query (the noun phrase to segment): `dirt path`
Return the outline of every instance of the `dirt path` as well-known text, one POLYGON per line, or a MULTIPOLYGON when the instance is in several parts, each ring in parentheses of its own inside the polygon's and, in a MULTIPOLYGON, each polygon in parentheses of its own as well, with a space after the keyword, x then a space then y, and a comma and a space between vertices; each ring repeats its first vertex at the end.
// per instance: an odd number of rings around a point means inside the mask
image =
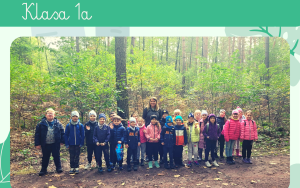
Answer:
POLYGON ((236 159, 236 165, 227 165, 224 160, 219 162, 220 167, 212 168, 206 168, 203 163, 203 161, 199 167, 193 166, 190 168, 183 167, 178 169, 171 170, 167 170, 163 168, 157 169, 147 169, 147 166, 139 167, 138 171, 127 172, 125 164, 122 172, 116 170, 110 173, 106 172, 99 174, 96 169, 92 170, 85 170, 81 169, 80 173, 76 175, 69 175, 67 169, 61 174, 51 173, 43 177, 39 177, 38 174, 22 175, 16 175, 11 177, 11 183, 12 187, 36 187, 36 188, 53 186, 58 187, 103 187, 105 184, 105 187, 264 187, 268 188, 277 187, 288 187, 290 180, 290 157, 287 155, 279 155, 275 156, 254 157, 252 165, 243 163, 241 158, 236 159), (176 175, 181 175, 178 177, 173 177, 176 175))

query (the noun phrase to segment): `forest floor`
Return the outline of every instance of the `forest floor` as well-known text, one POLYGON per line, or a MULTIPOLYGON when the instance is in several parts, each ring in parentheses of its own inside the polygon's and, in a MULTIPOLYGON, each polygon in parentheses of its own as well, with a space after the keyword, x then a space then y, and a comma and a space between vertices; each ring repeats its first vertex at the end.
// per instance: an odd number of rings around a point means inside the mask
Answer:
MULTIPOLYGON (((219 167, 206 168, 203 161, 199 166, 192 166, 191 168, 183 167, 176 169, 170 169, 158 168, 148 169, 148 165, 141 167, 136 171, 127 172, 126 167, 126 151, 124 158, 124 169, 121 173, 118 169, 109 173, 105 171, 100 175, 95 167, 90 170, 84 170, 84 167, 87 162, 86 153, 86 148, 83 148, 80 156, 80 170, 79 174, 73 175, 69 175, 69 155, 65 147, 61 147, 61 161, 64 172, 60 174, 55 173, 55 165, 51 157, 47 175, 42 177, 37 176, 41 166, 41 150, 36 150, 33 146, 33 136, 28 132, 15 132, 11 134, 11 186, 14 187, 60 187, 120 187, 271 187, 288 187, 290 180, 290 165, 289 146, 280 146, 264 145, 257 143, 254 144, 252 158, 253 164, 244 164, 241 158, 235 158, 236 164, 232 165, 226 164, 226 159, 218 160, 219 167)), ((184 148, 183 156, 185 164, 187 161, 187 148, 184 148)), ((96 166, 94 159, 91 166, 96 166)))

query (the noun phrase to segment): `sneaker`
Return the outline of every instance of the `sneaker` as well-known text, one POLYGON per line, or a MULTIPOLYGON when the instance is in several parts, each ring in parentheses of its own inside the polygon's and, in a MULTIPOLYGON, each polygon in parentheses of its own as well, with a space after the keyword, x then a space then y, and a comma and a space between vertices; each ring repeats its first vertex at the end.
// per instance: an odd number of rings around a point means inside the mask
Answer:
POLYGON ((197 166, 201 165, 199 164, 198 161, 194 161, 194 164, 197 166))
POLYGON ((71 168, 69 172, 69 174, 74 174, 74 172, 75 168, 71 168))
POLYGON ((212 162, 213 166, 219 167, 219 166, 216 161, 216 160, 212 162))
POLYGON ((99 169, 98 167, 98 172, 101 173, 103 172, 103 168, 101 166, 99 169))
POLYGON ((110 166, 108 167, 107 168, 107 172, 111 172, 112 170, 110 166))
POLYGON ((137 171, 138 169, 138 165, 134 165, 134 171, 137 171))
POLYGON ((42 170, 39 172, 39 176, 43 176, 47 174, 47 171, 42 170))
POLYGON ((250 158, 247 159, 248 163, 249 164, 253 164, 251 160, 250 159, 250 158))
POLYGON ((170 168, 168 164, 165 163, 164 166, 165 169, 169 169, 170 168))
POLYGON ((87 170, 91 168, 91 163, 89 163, 85 166, 85 170, 87 170))
POLYGON ((190 167, 192 166, 192 162, 190 161, 189 160, 187 166, 190 167))
POLYGON ((158 162, 156 160, 155 163, 156 168, 160 168, 160 166, 158 162))
POLYGON ((249 163, 247 159, 245 158, 241 161, 247 164, 249 163))
POLYGON ((63 172, 62 168, 60 168, 55 171, 58 173, 62 173, 63 172))
POLYGON ((131 170, 131 166, 129 165, 127 165, 127 171, 130 172, 131 170))
POLYGON ((78 174, 79 172, 79 168, 75 168, 75 174, 78 174))
POLYGON ((173 163, 171 163, 170 166, 171 169, 174 169, 175 167, 173 163))
POLYGON ((120 171, 124 169, 123 168, 122 166, 119 166, 119 169, 120 171))
POLYGON ((113 170, 115 169, 115 165, 112 164, 111 167, 112 171, 113 170))
POLYGON ((149 169, 152 169, 153 168, 153 164, 152 161, 149 161, 148 166, 149 164, 149 169))
POLYGON ((211 165, 208 160, 207 162, 206 160, 205 165, 210 168, 211 166, 211 165))
POLYGON ((229 156, 228 158, 227 156, 226 161, 226 163, 231 165, 232 163, 229 156))
POLYGON ((142 158, 141 161, 140 166, 144 166, 144 160, 142 158))

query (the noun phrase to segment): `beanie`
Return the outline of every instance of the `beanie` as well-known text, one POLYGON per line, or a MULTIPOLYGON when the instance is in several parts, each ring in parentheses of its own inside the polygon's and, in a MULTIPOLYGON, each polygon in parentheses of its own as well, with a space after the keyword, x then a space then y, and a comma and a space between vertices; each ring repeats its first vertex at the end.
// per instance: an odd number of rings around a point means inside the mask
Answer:
POLYGON ((172 117, 171 116, 167 116, 166 119, 166 123, 172 123, 173 121, 172 117))
POLYGON ((183 122, 183 120, 181 116, 176 116, 175 121, 178 119, 182 120, 180 121, 183 122))
POLYGON ((237 114, 238 114, 238 110, 236 109, 232 111, 232 114, 236 113, 237 114))
POLYGON ((79 118, 79 113, 76 111, 72 111, 71 113, 71 117, 76 116, 79 118))
POLYGON ((100 113, 102 114, 99 114, 99 119, 102 118, 104 118, 106 121, 106 115, 104 113, 100 113))
POLYGON ((136 119, 134 117, 130 117, 129 122, 135 122, 136 124, 136 119))
POLYGON ((204 114, 208 115, 207 111, 206 110, 202 110, 201 114, 203 115, 204 114))
POLYGON ((97 117, 96 112, 93 110, 92 109, 89 113, 89 118, 91 115, 95 115, 93 116, 97 117))
POLYGON ((191 112, 188 116, 188 118, 193 117, 194 119, 194 114, 192 113, 191 112))
POLYGON ((237 108, 238 112, 243 112, 243 111, 238 105, 237 108))

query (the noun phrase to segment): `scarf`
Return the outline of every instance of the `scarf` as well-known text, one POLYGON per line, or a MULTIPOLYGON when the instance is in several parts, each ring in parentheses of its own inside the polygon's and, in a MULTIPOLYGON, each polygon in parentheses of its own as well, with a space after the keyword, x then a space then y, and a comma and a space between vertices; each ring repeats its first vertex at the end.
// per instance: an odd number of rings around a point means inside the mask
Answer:
POLYGON ((168 126, 166 122, 165 125, 165 126, 170 129, 174 126, 168 126))
POLYGON ((136 126, 139 128, 143 128, 145 126, 143 125, 139 126, 138 123, 136 126))
POLYGON ((94 121, 89 120, 90 123, 96 123, 97 121, 96 120, 94 121))
POLYGON ((130 126, 131 130, 134 131, 135 131, 135 127, 130 126))
POLYGON ((101 130, 104 126, 104 124, 102 124, 102 125, 98 123, 98 125, 100 129, 101 130))
POLYGON ((74 122, 72 119, 70 123, 73 125, 79 124, 78 123, 79 121, 74 122))

